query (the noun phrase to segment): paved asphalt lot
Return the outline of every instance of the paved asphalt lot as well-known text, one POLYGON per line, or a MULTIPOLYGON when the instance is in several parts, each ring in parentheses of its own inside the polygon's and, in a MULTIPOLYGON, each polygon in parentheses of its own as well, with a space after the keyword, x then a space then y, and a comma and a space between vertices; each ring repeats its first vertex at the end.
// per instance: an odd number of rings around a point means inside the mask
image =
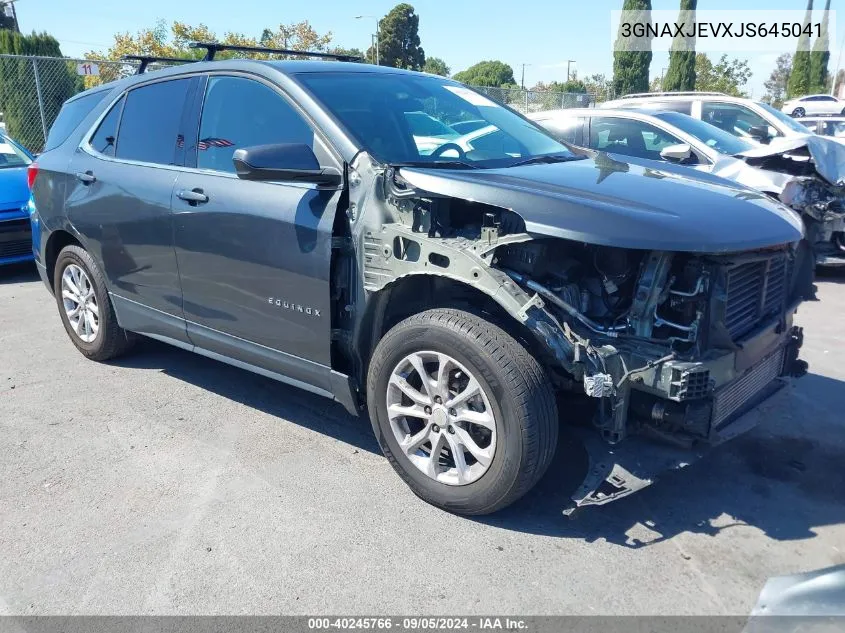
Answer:
POLYGON ((800 314, 811 373, 767 404, 766 423, 690 467, 625 500, 563 518, 568 466, 559 459, 536 491, 510 509, 479 521, 448 515, 417 500, 379 454, 367 420, 352 418, 326 400, 150 340, 134 354, 111 364, 90 363, 75 351, 62 329, 54 302, 29 265, 0 271, 0 614, 139 614, 252 613, 275 614, 503 614, 746 614, 768 576, 845 563, 845 363, 845 273, 818 280, 820 302, 806 304, 800 314))

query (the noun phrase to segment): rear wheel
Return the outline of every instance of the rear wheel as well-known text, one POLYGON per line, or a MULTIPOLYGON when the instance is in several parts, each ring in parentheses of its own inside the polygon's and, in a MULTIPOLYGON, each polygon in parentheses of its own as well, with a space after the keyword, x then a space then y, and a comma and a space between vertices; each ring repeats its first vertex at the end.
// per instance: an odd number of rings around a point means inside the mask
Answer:
POLYGON ((794 109, 791 115, 794 118, 799 118, 804 117, 806 113, 804 108, 799 107, 794 109))
POLYGON ((92 360, 103 361, 119 356, 129 349, 134 341, 134 336, 119 326, 107 292, 104 278, 96 263, 87 251, 75 244, 64 248, 57 258, 54 280, 54 291, 63 324, 71 340, 80 352, 92 360))
POLYGON ((394 326, 380 342, 373 355, 368 376, 368 401, 372 423, 380 444, 395 470, 419 497, 436 506, 461 514, 486 514, 507 506, 527 492, 542 477, 553 457, 558 435, 557 411, 553 393, 542 367, 517 341, 501 329, 472 314, 456 310, 439 309, 417 314, 394 326))

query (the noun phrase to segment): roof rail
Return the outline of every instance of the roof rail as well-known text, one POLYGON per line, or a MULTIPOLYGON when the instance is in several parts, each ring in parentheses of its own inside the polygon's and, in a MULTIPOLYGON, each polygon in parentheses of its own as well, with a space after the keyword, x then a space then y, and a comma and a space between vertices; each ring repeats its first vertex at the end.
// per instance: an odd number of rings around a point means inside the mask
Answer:
POLYGON ((628 94, 621 97, 621 99, 637 98, 642 97, 665 96, 726 96, 725 93, 720 92, 698 91, 666 91, 662 92, 649 92, 628 94))
POLYGON ((359 61, 361 58, 357 56, 322 52, 302 51, 287 49, 281 49, 257 46, 232 45, 215 42, 191 42, 188 47, 199 49, 205 49, 206 53, 202 61, 210 61, 214 60, 216 53, 222 51, 228 51, 247 52, 312 57, 342 61, 359 61))
POLYGON ((143 74, 146 70, 149 64, 153 62, 161 62, 184 63, 196 61, 196 60, 185 58, 162 57, 150 55, 123 55, 120 60, 131 61, 140 61, 136 74, 143 74))

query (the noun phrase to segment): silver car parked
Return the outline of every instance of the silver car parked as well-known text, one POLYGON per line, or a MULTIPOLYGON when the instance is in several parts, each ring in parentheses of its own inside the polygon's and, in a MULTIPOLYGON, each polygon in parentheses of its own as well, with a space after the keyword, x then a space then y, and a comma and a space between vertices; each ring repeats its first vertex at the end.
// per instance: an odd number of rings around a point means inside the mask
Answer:
POLYGON ((559 139, 577 146, 632 158, 663 163, 662 168, 693 169, 736 182, 768 194, 802 214, 807 231, 808 240, 814 247, 817 263, 825 265, 845 265, 845 147, 833 146, 812 134, 781 139, 768 145, 757 145, 714 126, 676 111, 617 109, 565 109, 528 115, 559 139))

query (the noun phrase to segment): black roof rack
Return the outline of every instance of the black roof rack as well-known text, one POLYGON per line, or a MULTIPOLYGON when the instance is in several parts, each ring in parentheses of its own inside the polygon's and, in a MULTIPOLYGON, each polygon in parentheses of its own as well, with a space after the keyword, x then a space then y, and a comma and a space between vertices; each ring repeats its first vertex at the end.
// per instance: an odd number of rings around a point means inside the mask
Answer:
POLYGON ((302 51, 287 49, 281 49, 257 46, 232 45, 215 42, 194 42, 189 44, 189 47, 199 49, 206 49, 206 54, 202 61, 213 61, 217 52, 224 51, 251 52, 255 53, 278 54, 321 58, 342 61, 358 61, 362 59, 357 56, 322 52, 302 51))
POLYGON ((126 61, 140 61, 136 74, 141 74, 145 72, 149 64, 153 62, 163 62, 184 63, 196 61, 192 59, 183 58, 161 57, 149 55, 124 55, 120 58, 126 61))

